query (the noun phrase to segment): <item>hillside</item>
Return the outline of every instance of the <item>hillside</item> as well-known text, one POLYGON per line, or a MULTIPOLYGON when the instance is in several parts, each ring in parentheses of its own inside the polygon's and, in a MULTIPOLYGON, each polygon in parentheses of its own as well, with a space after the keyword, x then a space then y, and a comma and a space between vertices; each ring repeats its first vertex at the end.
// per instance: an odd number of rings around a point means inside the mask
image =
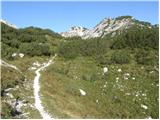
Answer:
POLYGON ((131 119, 140 118, 138 119, 150 118, 159 119, 159 91, 158 93, 159 85, 159 62, 158 64, 159 55, 158 51, 159 47, 159 26, 151 25, 150 23, 136 20, 131 16, 120 16, 122 17, 104 19, 91 30, 81 27, 73 27, 69 32, 65 32, 61 34, 56 33, 48 29, 43 29, 35 27, 31 27, 20 29, 15 28, 2 22, 1 25, 2 33, 1 46, 2 50, 1 53, 2 57, 1 64, 2 71, 1 82, 2 110, 1 114, 2 118, 40 118, 88 118, 119 119, 125 118, 131 119), (41 102, 39 109, 36 105, 37 100, 41 102), (39 91, 35 92, 40 88, 39 91))

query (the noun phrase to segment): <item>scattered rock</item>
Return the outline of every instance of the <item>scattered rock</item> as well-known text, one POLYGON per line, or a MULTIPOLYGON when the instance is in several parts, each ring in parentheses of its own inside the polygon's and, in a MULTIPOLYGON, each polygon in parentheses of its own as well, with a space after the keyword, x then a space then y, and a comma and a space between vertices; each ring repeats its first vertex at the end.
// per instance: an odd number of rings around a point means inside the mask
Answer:
POLYGON ((106 67, 104 67, 103 70, 104 73, 108 72, 108 68, 106 67))
POLYGON ((128 77, 124 76, 124 79, 127 80, 128 80, 128 77))
POLYGON ((42 65, 41 64, 40 65, 38 61, 37 61, 33 63, 33 65, 38 67, 42 65))
POLYGON ((23 53, 19 53, 19 57, 23 58, 24 56, 24 54, 23 53))
POLYGON ((153 119, 151 118, 153 117, 149 116, 145 119, 153 119))
POLYGON ((149 108, 145 105, 141 104, 141 107, 145 109, 147 109, 149 108))
POLYGON ((13 53, 12 56, 13 57, 17 56, 17 53, 13 53))
POLYGON ((86 92, 84 90, 80 89, 79 90, 82 96, 85 96, 86 94, 86 92))
POLYGON ((146 96, 146 93, 143 93, 142 96, 146 96))
POLYGON ((135 77, 132 77, 133 80, 135 80, 135 77))
POLYGON ((14 96, 10 93, 7 93, 5 94, 11 98, 14 98, 14 96))
POLYGON ((148 73, 153 73, 155 71, 151 71, 148 73))
POLYGON ((130 76, 130 74, 128 73, 123 74, 126 76, 130 76))
POLYGON ((97 98, 96 103, 99 103, 99 100, 97 98))
POLYGON ((122 72, 122 70, 120 69, 118 69, 118 72, 122 72))

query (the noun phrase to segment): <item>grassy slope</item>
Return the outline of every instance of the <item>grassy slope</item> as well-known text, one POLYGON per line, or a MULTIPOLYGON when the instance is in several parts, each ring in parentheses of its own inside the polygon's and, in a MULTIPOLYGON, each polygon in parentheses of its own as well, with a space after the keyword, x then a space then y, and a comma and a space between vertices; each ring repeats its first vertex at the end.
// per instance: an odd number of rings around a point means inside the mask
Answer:
POLYGON ((108 65, 109 71, 103 76, 103 68, 97 66, 95 61, 90 58, 79 57, 74 60, 66 61, 58 57, 54 65, 53 64, 43 73, 41 81, 42 88, 41 90, 43 103, 48 111, 55 117, 62 118, 145 118, 149 116, 153 118, 158 118, 158 72, 154 70, 153 66, 142 66, 134 64, 116 65, 108 65), (83 89, 88 94, 85 96, 81 96, 78 89, 83 89), (124 73, 129 73, 130 75, 126 81, 124 78, 124 73), (141 107, 141 104, 145 105, 149 108, 146 110, 141 107), (121 67, 122 72, 116 71, 121 67), (119 77, 119 80, 116 80, 116 77, 119 77), (97 99, 100 102, 95 103, 97 99), (135 80, 132 79, 135 77, 135 80))
POLYGON ((25 113, 29 113, 28 116, 30 118, 36 119, 37 118, 41 118, 39 112, 34 108, 30 107, 30 105, 34 105, 33 90, 33 81, 35 74, 33 70, 31 71, 27 69, 32 66, 33 62, 39 61, 37 62, 41 63, 46 62, 46 60, 50 59, 47 57, 30 57, 26 56, 23 58, 16 58, 15 60, 11 61, 9 61, 5 60, 5 61, 18 67, 22 72, 23 73, 18 72, 15 70, 11 68, 5 67, 2 66, 2 72, 1 81, 7 89, 8 88, 14 88, 14 90, 10 90, 12 91, 8 92, 12 94, 14 98, 9 98, 11 97, 7 96, 2 97, 2 114, 6 115, 5 116, 5 118, 11 118, 13 117, 9 115, 10 113, 11 108, 7 107, 8 106, 5 101, 9 101, 10 100, 12 101, 18 97, 21 99, 19 100, 25 100, 23 101, 27 102, 27 106, 22 107, 22 109, 25 113), (15 89, 16 85, 18 85, 18 89, 15 89), (23 80, 20 79, 24 78, 23 79, 23 80), (14 82, 17 81, 19 82, 14 82))
MULTIPOLYGON (((39 61, 37 62, 42 63, 48 61, 49 57, 41 56, 30 57, 26 55, 22 58, 16 57, 15 59, 11 61, 4 59, 6 58, 1 58, 5 61, 16 66, 21 70, 22 74, 17 72, 13 69, 2 67, 2 73, 1 80, 5 87, 8 88, 13 87, 13 88, 17 86, 18 84, 19 88, 15 90, 8 92, 12 94, 14 98, 11 99, 10 97, 6 96, 2 97, 2 108, 3 112, 2 113, 4 116, 1 117, 9 118, 13 118, 10 113, 12 108, 7 104, 4 103, 6 103, 5 101, 16 99, 18 97, 20 97, 20 100, 24 100, 33 105, 34 104, 33 91, 33 80, 35 75, 34 71, 35 70, 31 71, 27 69, 32 66, 33 62, 39 61), (14 81, 18 81, 20 83, 18 83, 14 81), (24 80, 24 79, 26 79, 25 83, 24 80), (23 77, 23 81, 21 80, 23 77)), ((28 113, 29 118, 41 118, 39 112, 33 108, 28 106, 22 108, 25 113, 28 113)), ((62 40, 57 38, 51 37, 53 36, 45 35, 48 41, 46 41, 52 45, 55 51, 57 47, 62 40)))

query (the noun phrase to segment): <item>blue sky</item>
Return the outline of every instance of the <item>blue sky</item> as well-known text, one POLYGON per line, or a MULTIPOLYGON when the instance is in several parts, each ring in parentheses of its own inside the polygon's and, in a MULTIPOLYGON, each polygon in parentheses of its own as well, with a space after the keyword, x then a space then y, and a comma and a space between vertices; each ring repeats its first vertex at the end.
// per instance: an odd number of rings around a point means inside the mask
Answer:
POLYGON ((2 2, 2 19, 6 20, 9 22, 14 24, 19 27, 35 26, 43 28, 49 28, 57 32, 62 32, 67 30, 72 26, 76 25, 81 26, 83 26, 87 28, 91 28, 93 27, 106 17, 115 17, 125 15, 130 15, 136 18, 136 19, 145 21, 150 22, 153 24, 157 24, 158 22, 158 2, 154 1, 154 2, 149 1, 145 2, 143 1, 139 2, 133 1, 135 2, 108 2, 59 2, 27 2, 11 2, 7 1, 9 2, 2 2))

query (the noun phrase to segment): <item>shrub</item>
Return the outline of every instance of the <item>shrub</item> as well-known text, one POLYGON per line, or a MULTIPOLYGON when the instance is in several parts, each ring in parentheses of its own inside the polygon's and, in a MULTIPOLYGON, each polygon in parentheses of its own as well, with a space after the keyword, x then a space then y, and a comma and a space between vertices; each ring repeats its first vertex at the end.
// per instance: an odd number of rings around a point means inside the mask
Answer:
POLYGON ((142 50, 137 51, 136 56, 135 54, 136 61, 138 64, 149 65, 154 65, 158 63, 158 57, 157 59, 155 53, 150 52, 152 51, 147 51, 142 49, 142 50))
POLYGON ((73 59, 77 57, 78 55, 78 49, 76 45, 77 44, 72 43, 74 42, 69 42, 67 43, 63 43, 61 44, 58 52, 59 52, 60 56, 64 56, 62 57, 69 59, 73 59))
POLYGON ((124 51, 115 51, 111 56, 111 61, 112 63, 123 64, 131 62, 130 61, 130 54, 127 52, 123 50, 124 51))

